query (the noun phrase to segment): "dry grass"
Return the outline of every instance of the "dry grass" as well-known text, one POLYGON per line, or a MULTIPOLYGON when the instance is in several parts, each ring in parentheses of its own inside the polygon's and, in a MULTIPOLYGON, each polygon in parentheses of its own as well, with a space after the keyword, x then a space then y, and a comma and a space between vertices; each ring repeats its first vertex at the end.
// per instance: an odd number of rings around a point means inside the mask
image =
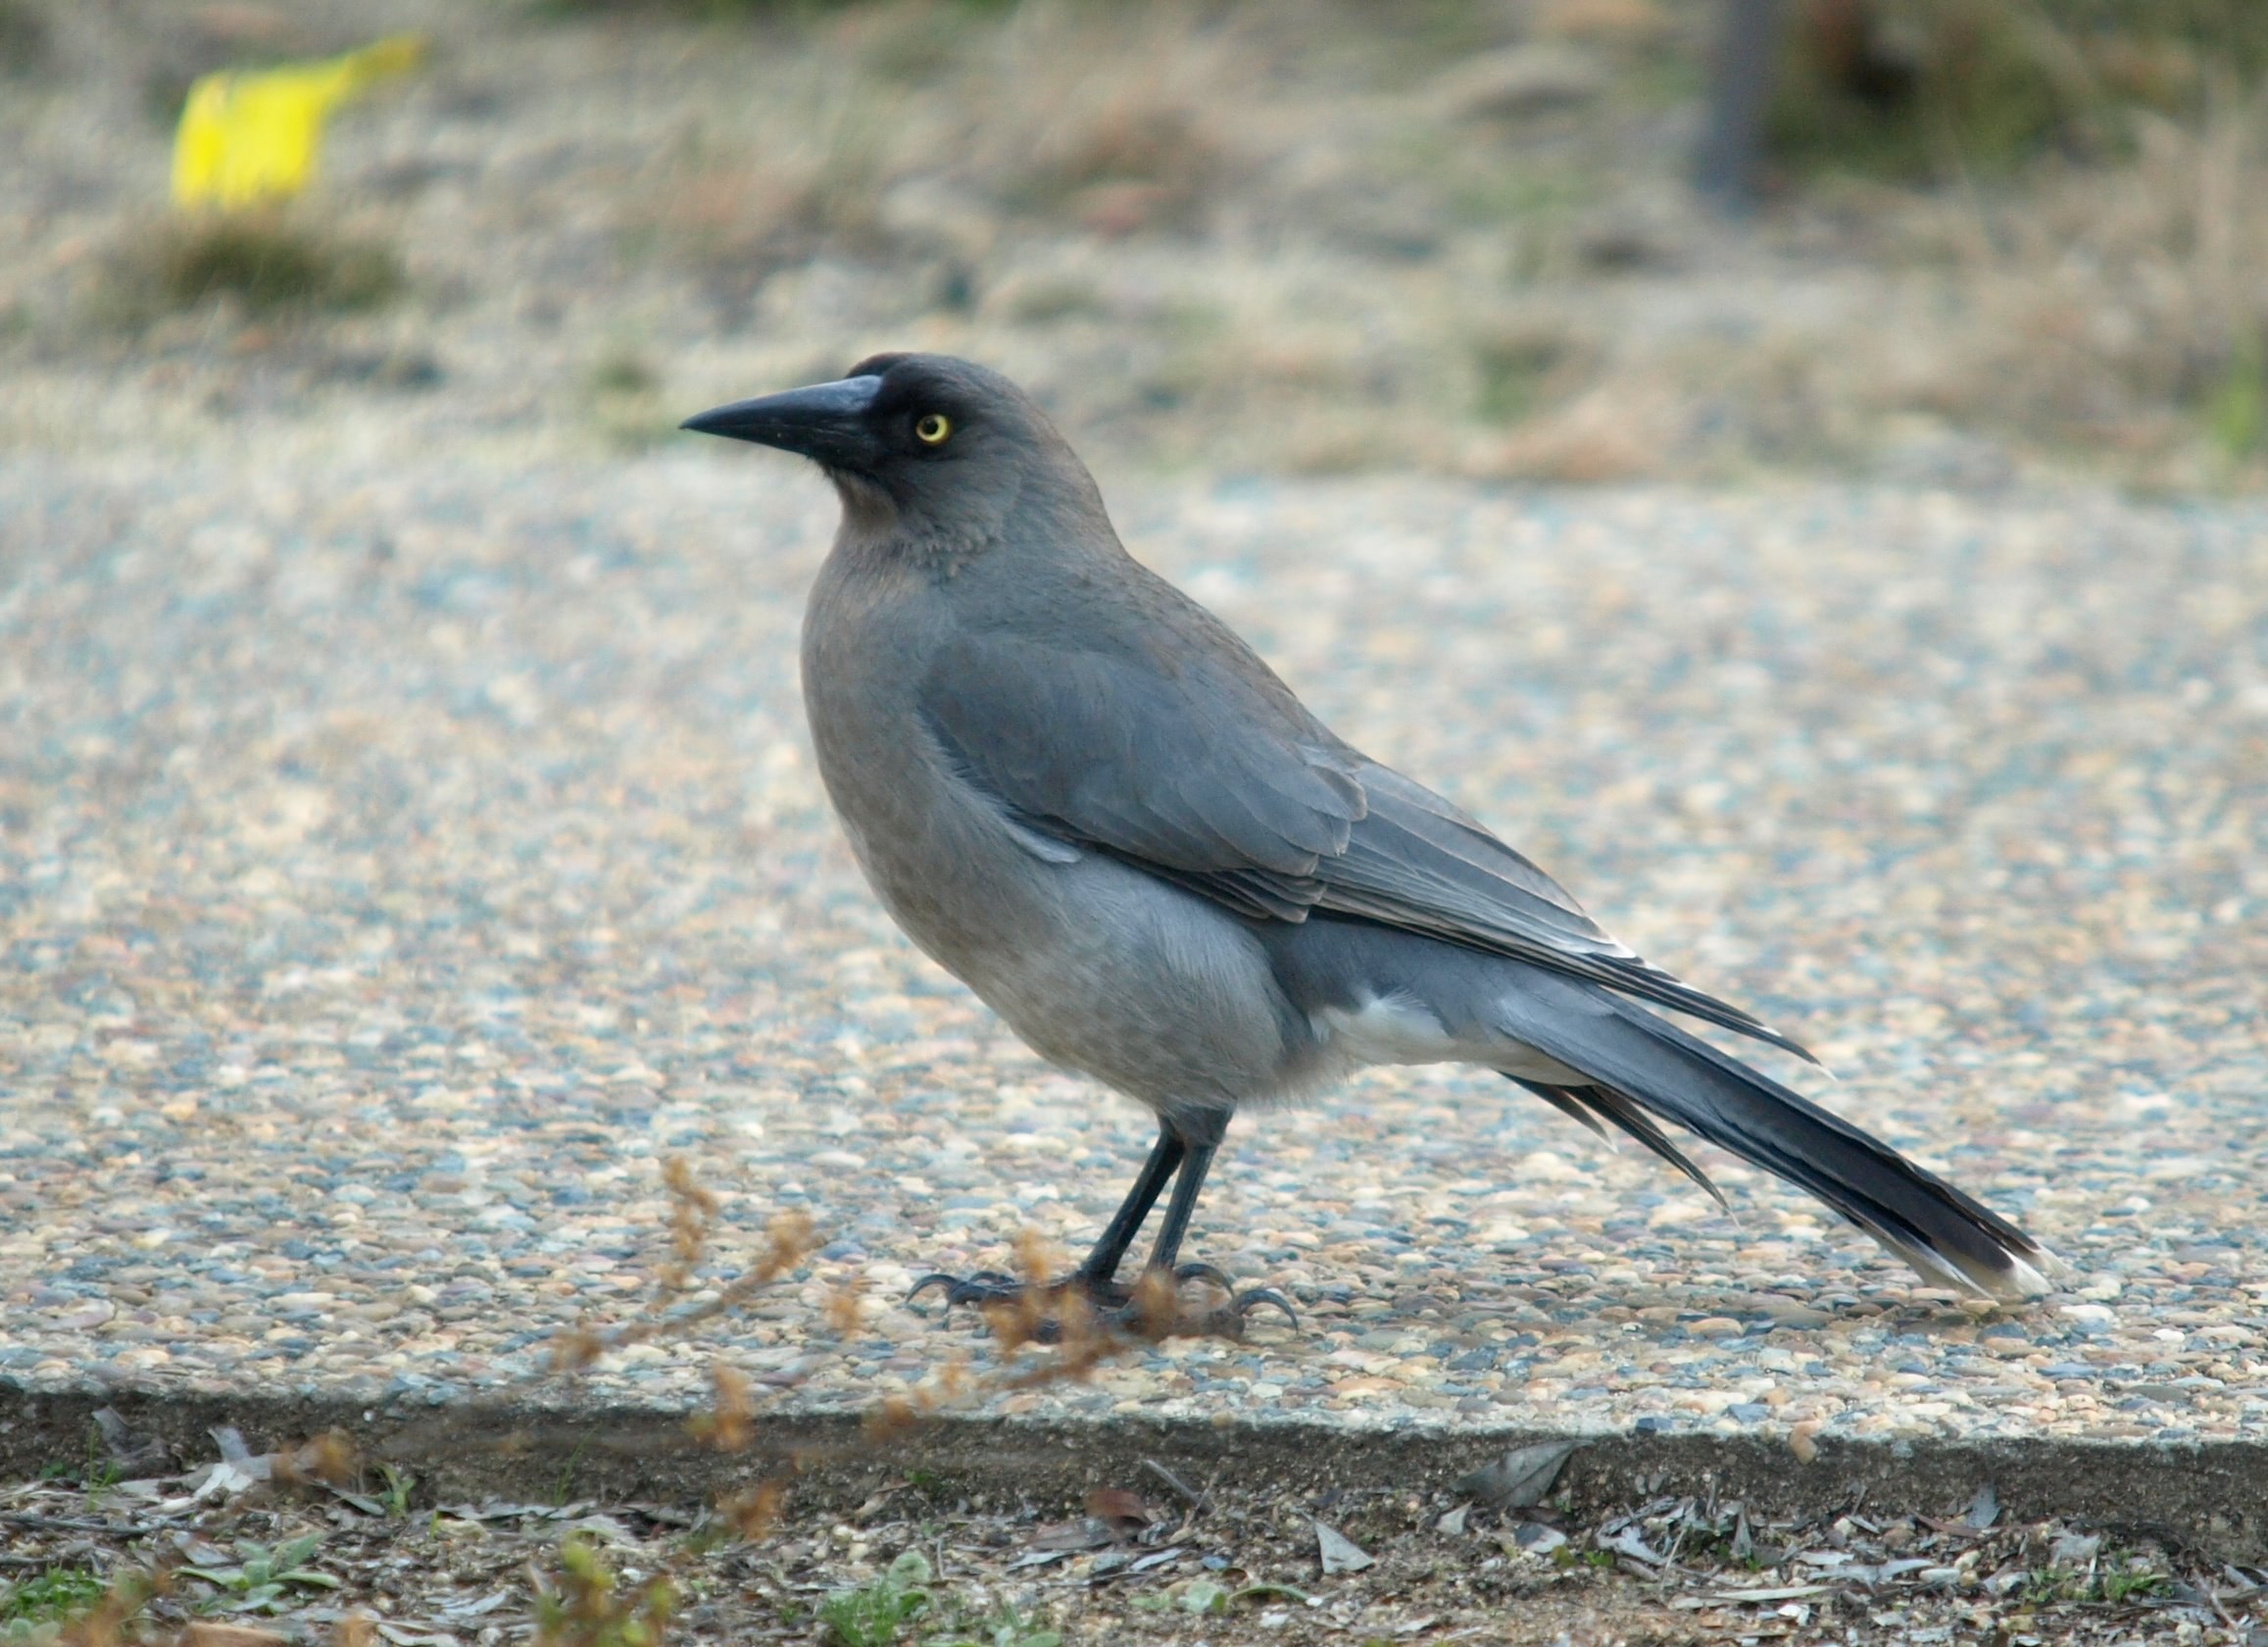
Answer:
POLYGON ((1925 370, 1886 377, 1904 407, 2043 437, 2074 451, 2107 450, 2144 484, 2179 488, 2262 478, 2262 341, 2268 330, 2268 92, 2224 87, 2194 125, 2151 116, 2141 121, 2137 157, 2116 169, 2060 172, 2020 203, 1950 201, 1915 209, 1907 224, 1918 242, 1936 239, 1952 265, 1942 280, 1969 296, 1968 324, 1925 370))
POLYGON ((693 132, 669 160, 667 176, 630 201, 625 226, 632 233, 659 231, 677 250, 732 282, 752 286, 772 273, 826 254, 858 256, 878 254, 888 248, 878 205, 908 144, 895 93, 840 62, 810 76, 785 103, 764 105, 764 125, 754 136, 727 144, 693 132))
POLYGON ((974 69, 981 82, 964 104, 970 116, 958 143, 964 175, 1013 211, 1072 221, 1105 236, 1196 226, 1233 165, 1225 111, 1254 67, 1255 45, 1225 23, 1208 23, 1184 4, 1096 9, 1057 2, 1020 8, 974 69))
POLYGON ((1858 173, 1912 181, 1948 182, 1979 173, 2008 173, 2050 151, 2100 156, 2123 152, 2129 143, 2126 116, 2137 107, 2181 119, 2202 112, 2220 75, 2257 77, 2268 66, 2268 16, 2245 0, 1802 0, 1797 5, 1773 116, 1777 152, 1797 168, 1858 173))
POLYGON ((167 315, 225 302, 247 317, 265 318, 291 312, 338 312, 370 309, 401 295, 407 280, 398 256, 386 245, 278 211, 162 220, 142 224, 112 250, 97 304, 102 317, 118 324, 138 325, 167 315))
MULTIPOLYGON (((1169 1279, 1144 1275, 1129 1320, 1121 1325, 1099 1319, 1081 1292, 1048 1284, 1067 1268, 1060 1254, 1034 1230, 1017 1242, 1014 1264, 1027 1288, 1013 1301, 988 1305, 981 1312, 993 1337, 994 1365, 980 1372, 962 1352, 949 1352, 910 1393, 885 1397, 868 1410, 861 1430, 863 1446, 879 1459, 902 1447, 923 1425, 950 1413, 977 1411, 1007 1395, 1083 1379, 1145 1342, 1207 1329, 1213 1318, 1187 1309, 1169 1279)), ((772 1219, 762 1250, 721 1287, 706 1280, 720 1205, 683 1158, 669 1158, 662 1168, 671 1209, 667 1256, 659 1263, 652 1287, 627 1319, 610 1325, 584 1323, 557 1338, 550 1351, 549 1375, 577 1375, 632 1344, 688 1339, 756 1302, 763 1293, 801 1269, 818 1243, 810 1220, 799 1212, 772 1219)), ((590 1560, 568 1552, 558 1640, 578 1647, 639 1647, 629 1609, 666 1608, 666 1572, 630 1600, 598 1586, 590 1560)), ((751 1379, 720 1357, 713 1366, 713 1403, 689 1421, 689 1432, 704 1446, 732 1455, 754 1446, 762 1409, 751 1379)), ((812 1461, 796 1458, 789 1471, 725 1496, 714 1508, 717 1523, 744 1539, 762 1538, 788 1506, 793 1473, 812 1461)), ((863 1326, 861 1287, 856 1282, 831 1298, 820 1315, 830 1329, 847 1336, 863 1326)))
POLYGON ((803 43, 809 71, 796 76, 789 96, 751 105, 748 128, 730 137, 690 133, 663 184, 633 205, 627 228, 654 232, 720 274, 748 284, 820 255, 898 261, 943 252, 970 261, 988 255, 1007 218, 1065 219, 1106 235, 1197 224, 1228 163, 1216 114, 1236 65, 1226 45, 1181 8, 1096 8, 1059 0, 1016 8, 999 23, 961 13, 944 28, 939 7, 912 6, 859 12, 803 43))
MULTIPOLYGON (((1635 166, 1602 125, 1651 101, 1706 33, 1701 7, 1564 2, 1525 14, 1424 14, 1438 47, 1351 53, 1356 14, 1333 13, 1341 43, 1327 52, 1283 9, 1108 8, 1036 0, 998 17, 922 4, 857 9, 809 30, 800 103, 764 105, 745 133, 702 135, 638 214, 743 304, 776 275, 833 263, 875 270, 930 341, 1002 361, 1081 361, 1056 384, 1071 422, 1109 422, 1155 461, 1325 472, 1408 466, 1578 483, 1776 468, 1867 469, 1883 451, 1952 442, 1954 471, 1998 475, 2025 462, 2079 463, 2145 486, 2256 484, 2263 434, 2261 248, 2268 225, 2260 93, 2204 67, 2207 0, 2171 14, 2164 36, 2055 6, 1813 4, 1804 19, 1879 13, 1917 50, 1915 101, 1879 133, 1828 125, 1795 139, 1861 171, 1956 179, 1935 189, 1821 182, 1778 207, 1761 246, 1781 264, 1716 281, 1721 318, 1690 319, 1676 276, 1725 259, 1722 236, 1662 191, 1660 152, 1635 166), (1476 68, 1472 43, 1528 40, 1476 68)), ((1796 103, 1834 101, 1798 77, 1796 103)))
MULTIPOLYGON (((882 345, 933 346, 989 360, 1039 389, 1080 443, 1147 466, 1324 472, 1404 468, 1574 481, 1740 477, 1789 468, 1973 479, 2076 470, 2146 487, 2249 487, 2263 481, 2260 263, 2265 10, 2214 0, 1804 0, 1803 14, 1882 17, 1968 78, 1889 109, 1914 166, 1879 164, 1863 133, 1836 138, 1839 165, 1806 166, 1750 228, 1714 223, 1686 198, 1683 146, 1714 0, 1545 0, 1378 8, 1352 0, 1108 7, 1085 0, 721 6, 640 2, 514 14, 520 31, 439 56, 495 75, 532 40, 590 52, 572 123, 556 107, 468 130, 450 126, 447 97, 413 113, 361 174, 346 138, 309 211, 242 232, 115 220, 106 314, 139 325, 188 305, 196 320, 161 331, 176 362, 225 378, 259 370, 230 329, 288 313, 310 336, 353 305, 401 299, 354 341, 365 354, 422 328, 459 419, 527 419, 528 364, 557 363, 539 418, 633 450, 673 425, 670 410, 831 373, 882 345), (414 156, 432 132, 436 153, 515 155, 530 195, 469 164, 448 174, 454 215, 428 210, 414 156), (388 252, 332 226, 375 221, 352 192, 369 181, 419 261, 415 292, 388 252)), ((1 349, 35 355, 74 266, 62 250, 31 274, 0 254, 1 349)), ((261 403, 214 384, 214 405, 261 403)))

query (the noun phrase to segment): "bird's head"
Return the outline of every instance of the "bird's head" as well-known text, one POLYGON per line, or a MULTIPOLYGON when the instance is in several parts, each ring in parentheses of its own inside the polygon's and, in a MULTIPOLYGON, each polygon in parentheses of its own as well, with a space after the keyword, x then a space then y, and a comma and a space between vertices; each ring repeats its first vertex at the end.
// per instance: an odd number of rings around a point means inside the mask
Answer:
POLYGON ((976 546, 994 536, 1011 510, 1043 503, 1083 506, 1095 496, 1087 472, 1028 394, 995 372, 951 356, 892 353, 868 357, 841 379, 728 404, 687 419, 681 428, 766 445, 810 458, 827 472, 854 515, 894 517, 900 528, 923 538, 976 546))

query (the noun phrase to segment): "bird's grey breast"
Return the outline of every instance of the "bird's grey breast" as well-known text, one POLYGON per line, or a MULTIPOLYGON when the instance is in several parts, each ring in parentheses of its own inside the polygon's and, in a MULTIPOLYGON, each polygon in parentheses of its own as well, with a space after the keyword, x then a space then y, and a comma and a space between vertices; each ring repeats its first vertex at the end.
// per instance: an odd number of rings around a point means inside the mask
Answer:
POLYGON ((956 636, 955 586, 914 571, 859 564, 837 555, 823 572, 808 607, 802 652, 806 705, 822 777, 866 877, 887 910, 917 946, 970 986, 1045 1058, 1097 1076, 1164 1112, 1185 1105, 1221 1109, 1280 1085, 1291 1041, 1306 1037, 1247 923, 1113 855, 1018 818, 942 744, 923 716, 922 695, 934 662, 956 636))
POLYGON ((985 822, 965 787, 940 759, 919 716, 918 695, 927 661, 950 624, 927 578, 917 569, 856 561, 839 552, 825 564, 807 606, 802 644, 802 670, 806 708, 821 776, 862 869, 887 908, 922 948, 950 966, 955 926, 965 923, 966 876, 940 876, 937 866, 956 863, 981 877, 993 855, 970 847, 985 822))

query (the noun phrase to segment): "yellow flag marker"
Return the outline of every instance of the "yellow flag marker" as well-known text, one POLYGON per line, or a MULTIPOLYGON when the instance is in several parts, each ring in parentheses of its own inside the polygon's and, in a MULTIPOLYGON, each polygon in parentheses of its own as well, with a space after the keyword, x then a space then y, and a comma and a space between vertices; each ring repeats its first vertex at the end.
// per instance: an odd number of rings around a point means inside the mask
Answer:
POLYGON ((325 121, 335 106, 378 79, 410 70, 423 54, 422 38, 408 34, 389 37, 336 58, 244 73, 222 72, 200 77, 190 88, 177 132, 172 172, 174 202, 182 208, 210 204, 232 208, 297 195, 315 174, 325 121))

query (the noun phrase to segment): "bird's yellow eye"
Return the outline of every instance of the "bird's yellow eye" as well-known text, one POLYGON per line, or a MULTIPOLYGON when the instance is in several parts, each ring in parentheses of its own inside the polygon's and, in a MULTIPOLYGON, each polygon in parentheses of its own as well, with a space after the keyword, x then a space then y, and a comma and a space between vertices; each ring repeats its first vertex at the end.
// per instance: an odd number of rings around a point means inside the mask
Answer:
POLYGON ((922 443, 933 446, 942 444, 951 434, 953 426, 949 419, 942 414, 930 413, 919 418, 913 425, 913 433, 922 443))

